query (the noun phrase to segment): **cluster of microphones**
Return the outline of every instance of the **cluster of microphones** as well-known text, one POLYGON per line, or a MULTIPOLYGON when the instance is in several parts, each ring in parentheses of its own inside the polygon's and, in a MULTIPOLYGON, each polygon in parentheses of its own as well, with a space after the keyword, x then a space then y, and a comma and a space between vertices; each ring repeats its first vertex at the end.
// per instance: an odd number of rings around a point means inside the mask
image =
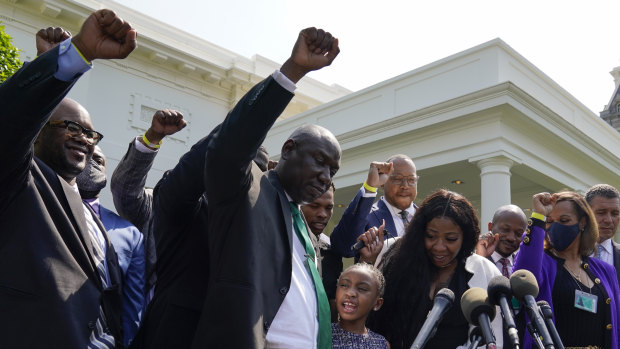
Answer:
MULTIPOLYGON (((541 349, 565 349, 553 322, 553 315, 552 310, 548 303, 544 301, 535 302, 539 289, 536 279, 532 273, 526 270, 519 270, 514 272, 509 279, 501 275, 496 276, 491 279, 486 290, 476 287, 471 288, 464 292, 461 299, 461 309, 468 322, 475 327, 470 333, 470 349, 485 345, 487 349, 496 349, 496 341, 491 324, 496 315, 496 306, 500 307, 504 325, 509 338, 505 343, 515 349, 520 349, 519 338, 510 301, 513 296, 520 302, 530 320, 526 327, 532 338, 535 346, 541 349)), ((449 289, 443 288, 436 294, 433 306, 413 343, 411 348, 422 349, 433 336, 445 313, 450 309, 454 302, 454 293, 449 289)))

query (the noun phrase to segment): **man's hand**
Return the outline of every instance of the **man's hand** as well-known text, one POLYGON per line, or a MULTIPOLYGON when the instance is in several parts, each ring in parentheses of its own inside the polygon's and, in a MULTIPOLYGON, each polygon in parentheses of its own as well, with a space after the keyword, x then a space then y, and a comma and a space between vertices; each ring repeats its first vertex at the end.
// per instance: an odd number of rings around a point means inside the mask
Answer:
POLYGON ((499 234, 494 234, 491 232, 489 232, 483 236, 481 236, 475 248, 475 253, 486 258, 488 258, 492 255, 496 248, 499 241, 499 234))
POLYGON ((340 51, 338 44, 338 39, 333 37, 329 32, 311 27, 301 31, 295 44, 290 58, 284 63, 280 70, 283 74, 289 78, 292 82, 296 83, 306 74, 311 71, 320 69, 331 64, 340 51))
POLYGON ((119 17, 112 10, 103 9, 93 13, 86 19, 81 28, 79 33, 73 37, 72 42, 88 62, 97 59, 121 59, 126 57, 137 47, 137 34, 136 30, 132 28, 130 24, 119 17))
POLYGON ((278 164, 278 161, 273 160, 269 160, 268 163, 268 170, 271 170, 276 168, 278 164))
POLYGON ((49 28, 42 29, 37 32, 35 39, 36 42, 37 56, 39 56, 55 47, 65 40, 71 37, 71 33, 67 31, 60 27, 47 27, 49 28))
POLYGON ((187 126, 187 124, 181 113, 175 110, 165 109, 159 110, 153 115, 151 126, 145 134, 150 143, 157 144, 167 135, 171 135, 178 132, 187 126))
POLYGON ((552 194, 546 192, 542 192, 534 195, 532 199, 532 208, 534 212, 541 214, 545 216, 549 216, 555 205, 556 199, 555 195, 550 195, 552 194))
POLYGON ((394 170, 393 163, 377 162, 371 162, 366 182, 369 186, 377 188, 385 184, 391 174, 394 170))
POLYGON ((357 241, 363 241, 365 246, 360 250, 360 262, 366 262, 374 265, 378 256, 381 251, 383 247, 384 241, 384 235, 383 233, 385 225, 385 220, 383 220, 382 225, 378 227, 373 227, 358 237, 357 241))

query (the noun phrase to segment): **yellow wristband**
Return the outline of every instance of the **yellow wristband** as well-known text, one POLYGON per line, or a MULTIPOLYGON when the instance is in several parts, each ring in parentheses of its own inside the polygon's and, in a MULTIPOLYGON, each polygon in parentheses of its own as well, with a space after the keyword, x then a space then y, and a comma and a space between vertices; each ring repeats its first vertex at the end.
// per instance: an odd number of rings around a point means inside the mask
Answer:
POLYGON ((540 220, 544 222, 546 221, 546 217, 545 216, 541 214, 536 212, 532 212, 531 217, 532 218, 534 218, 540 220))
POLYGON ((368 192, 376 193, 377 189, 376 187, 373 187, 367 184, 365 180, 365 182, 363 184, 364 189, 368 192))
POLYGON ((84 61, 86 63, 89 65, 92 63, 88 61, 83 55, 80 51, 73 43, 72 41, 71 44, 79 55, 84 61))
POLYGON ((156 149, 160 148, 162 142, 160 139, 159 143, 155 144, 151 143, 146 137, 146 134, 143 134, 142 137, 143 142, 149 147, 156 149))

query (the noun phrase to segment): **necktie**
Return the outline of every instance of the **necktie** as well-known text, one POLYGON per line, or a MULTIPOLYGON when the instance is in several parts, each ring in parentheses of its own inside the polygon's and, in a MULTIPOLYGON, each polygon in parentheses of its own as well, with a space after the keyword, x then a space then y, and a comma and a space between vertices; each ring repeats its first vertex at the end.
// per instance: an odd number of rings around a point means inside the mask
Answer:
POLYGON ((403 210, 399 212, 399 214, 403 222, 405 232, 408 224, 408 212, 405 210, 403 210))
POLYGON ((604 249, 602 245, 598 244, 597 245, 597 249, 596 258, 600 260, 602 260, 602 254, 604 249))
POLYGON ((319 331, 318 332, 318 349, 327 349, 332 348, 331 333, 331 314, 329 304, 315 261, 315 252, 308 236, 307 230, 297 205, 291 202, 290 207, 294 222, 294 229, 300 241, 304 247, 306 254, 306 265, 312 277, 316 293, 318 308, 319 331))
MULTIPOLYGON (((108 287, 107 274, 104 262, 104 253, 97 234, 98 228, 87 207, 84 207, 88 229, 90 237, 94 260, 104 289, 108 287)), ((115 341, 113 336, 106 332, 107 330, 107 326, 105 326, 105 316, 101 304, 99 307, 99 315, 94 328, 90 336, 88 349, 93 348, 93 349, 97 348, 113 349, 115 345, 115 341)))
POLYGON ((508 268, 509 260, 506 258, 500 258, 499 261, 502 265, 502 275, 508 278, 510 278, 510 274, 508 268))

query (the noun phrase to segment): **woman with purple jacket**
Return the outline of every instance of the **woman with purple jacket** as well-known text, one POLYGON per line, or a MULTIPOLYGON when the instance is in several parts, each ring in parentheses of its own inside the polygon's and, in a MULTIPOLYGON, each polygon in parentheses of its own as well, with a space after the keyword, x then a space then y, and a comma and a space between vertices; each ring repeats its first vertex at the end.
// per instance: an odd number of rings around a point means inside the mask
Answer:
MULTIPOLYGON (((548 193, 540 193, 533 196, 532 215, 522 241, 515 263, 515 269, 527 269, 535 275, 540 290, 537 299, 547 301, 553 309, 555 325, 564 345, 568 347, 588 347, 619 349, 618 343, 620 336, 620 291, 614 267, 602 261, 589 257, 593 253, 598 236, 598 230, 595 217, 583 197, 573 192, 561 192, 552 195, 548 193)), ((532 348, 532 340, 529 333, 525 333, 524 348, 532 348)))

